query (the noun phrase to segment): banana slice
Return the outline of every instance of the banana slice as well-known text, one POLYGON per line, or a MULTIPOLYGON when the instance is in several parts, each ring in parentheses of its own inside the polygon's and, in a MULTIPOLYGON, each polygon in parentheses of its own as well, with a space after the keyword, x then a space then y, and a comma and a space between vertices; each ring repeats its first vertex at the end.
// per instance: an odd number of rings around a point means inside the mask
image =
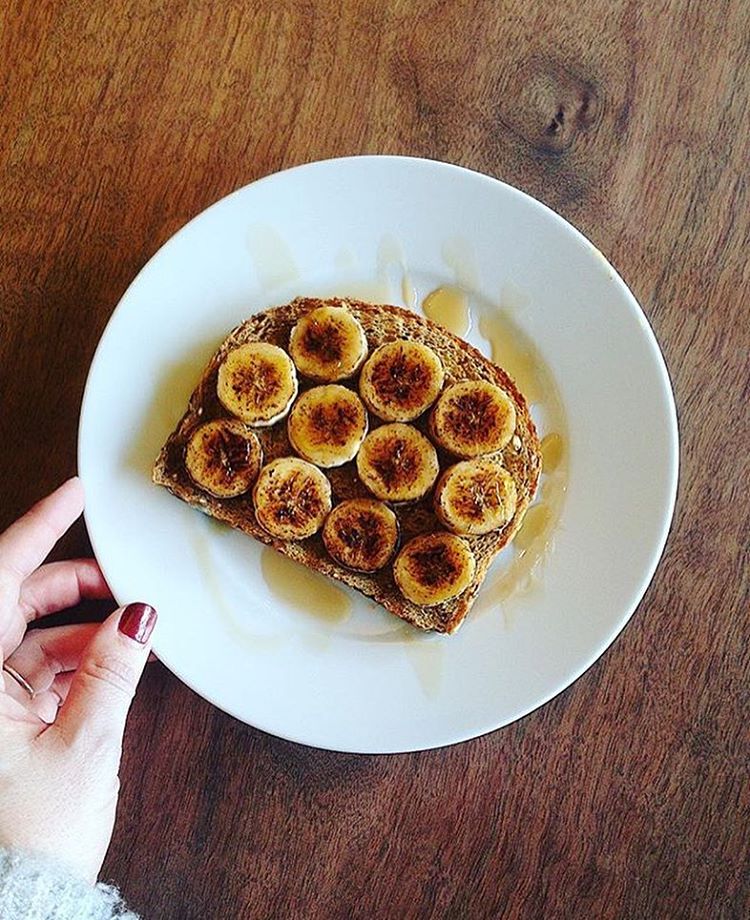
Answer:
POLYGON ((503 527, 513 516, 517 502, 517 490, 513 478, 503 466, 499 458, 490 456, 460 462, 448 468, 438 480, 433 501, 436 515, 444 526, 455 533, 464 534, 485 534, 503 527))
POLYGON ((358 453, 356 462, 359 478, 375 497, 383 501, 407 502, 421 499, 432 487, 439 472, 437 453, 430 441, 413 426, 400 423, 391 423, 373 430, 365 439, 358 453))
POLYGON ((476 568, 475 558, 467 542, 460 537, 443 532, 423 534, 410 540, 401 550, 395 561, 393 569, 394 578, 401 593, 410 601, 421 606, 433 606, 458 596, 473 582, 476 568))
POLYGON ((339 466, 353 459, 366 435, 368 427, 367 413, 362 402, 355 392, 337 383, 312 388, 301 395, 292 408, 287 423, 287 433, 293 449, 305 459, 322 467, 327 468, 339 466))
POLYGON ((272 425, 286 415, 298 391, 297 375, 293 362, 281 348, 265 342, 254 342, 240 346, 229 352, 220 367, 218 372, 217 393, 219 400, 228 411, 252 427, 263 427, 272 425))
POLYGON ((433 350, 422 343, 411 341, 398 341, 384 344, 378 347, 364 364, 359 383, 360 394, 368 409, 385 421, 406 422, 414 420, 426 410, 437 398, 443 386, 444 374, 441 360, 433 350))
POLYGON ((312 310, 300 319, 291 332, 289 350, 297 368, 302 375, 319 382, 332 382, 351 377, 359 368, 367 355, 368 347, 366 335, 359 321, 344 307, 323 306, 312 310))
POLYGON ((352 499, 343 502, 335 507, 326 520, 322 533, 323 541, 331 557, 345 567, 360 572, 374 572, 385 566, 391 558, 397 545, 399 533, 398 519, 392 510, 381 502, 369 499, 352 499))
POLYGON ((203 490, 218 498, 231 498, 248 491, 256 479, 262 463, 262 448, 258 437, 240 421, 231 419, 221 419, 204 423, 192 433, 185 449, 185 466, 192 480, 203 490))
POLYGON ((289 540, 299 540, 313 535, 320 529, 332 506, 330 483, 324 474, 316 467, 304 460, 294 457, 283 457, 270 462, 261 469, 253 494, 256 517, 260 525, 274 537, 289 540))
POLYGON ((475 381, 458 382, 445 390, 432 411, 430 418, 430 433, 438 444, 451 453, 463 459, 467 459, 501 450, 510 440, 516 427, 516 414, 514 404, 506 393, 499 387, 486 381, 475 381))

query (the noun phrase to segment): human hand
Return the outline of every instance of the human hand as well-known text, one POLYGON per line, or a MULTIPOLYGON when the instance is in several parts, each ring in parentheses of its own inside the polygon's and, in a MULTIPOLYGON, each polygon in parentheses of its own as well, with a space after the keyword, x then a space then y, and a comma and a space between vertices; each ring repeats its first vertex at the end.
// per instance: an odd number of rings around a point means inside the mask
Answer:
POLYGON ((119 785, 118 773, 123 732, 130 703, 149 653, 149 641, 157 613, 146 604, 131 604, 116 611, 103 624, 84 624, 26 631, 29 623, 42 616, 77 605, 82 598, 107 598, 112 595, 96 562, 90 559, 41 564, 49 551, 83 511, 83 490, 79 480, 72 478, 0 535, 0 659, 3 665, 0 687, 0 844, 50 856, 87 880, 95 882, 112 835, 119 785))

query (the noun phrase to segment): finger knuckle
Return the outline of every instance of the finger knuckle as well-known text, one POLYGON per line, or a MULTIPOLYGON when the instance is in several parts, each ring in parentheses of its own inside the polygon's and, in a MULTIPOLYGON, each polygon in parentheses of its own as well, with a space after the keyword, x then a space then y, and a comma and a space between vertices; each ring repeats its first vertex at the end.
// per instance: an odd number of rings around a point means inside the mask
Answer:
POLYGON ((83 667, 83 678, 105 684, 132 698, 136 681, 136 672, 134 667, 128 662, 116 655, 107 655, 86 663, 83 667))

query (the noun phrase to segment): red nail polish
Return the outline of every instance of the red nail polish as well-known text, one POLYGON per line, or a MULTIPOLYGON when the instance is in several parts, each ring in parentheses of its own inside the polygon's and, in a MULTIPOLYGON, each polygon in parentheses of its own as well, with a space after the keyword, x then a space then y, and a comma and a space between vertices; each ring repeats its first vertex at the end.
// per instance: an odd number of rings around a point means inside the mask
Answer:
POLYGON ((146 644, 153 630, 157 617, 157 611, 152 607, 143 603, 132 603, 125 607, 119 621, 118 628, 121 633, 141 644, 146 644))

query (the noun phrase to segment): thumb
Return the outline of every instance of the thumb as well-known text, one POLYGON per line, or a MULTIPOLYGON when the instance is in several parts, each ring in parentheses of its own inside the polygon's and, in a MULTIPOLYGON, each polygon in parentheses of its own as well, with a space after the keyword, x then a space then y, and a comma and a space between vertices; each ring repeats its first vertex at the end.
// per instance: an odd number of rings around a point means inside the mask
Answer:
POLYGON ((127 716, 135 690, 149 655, 150 639, 157 617, 155 609, 143 603, 133 603, 114 612, 101 625, 85 649, 68 694, 53 727, 70 740, 84 734, 90 740, 117 744, 121 742, 127 716))

